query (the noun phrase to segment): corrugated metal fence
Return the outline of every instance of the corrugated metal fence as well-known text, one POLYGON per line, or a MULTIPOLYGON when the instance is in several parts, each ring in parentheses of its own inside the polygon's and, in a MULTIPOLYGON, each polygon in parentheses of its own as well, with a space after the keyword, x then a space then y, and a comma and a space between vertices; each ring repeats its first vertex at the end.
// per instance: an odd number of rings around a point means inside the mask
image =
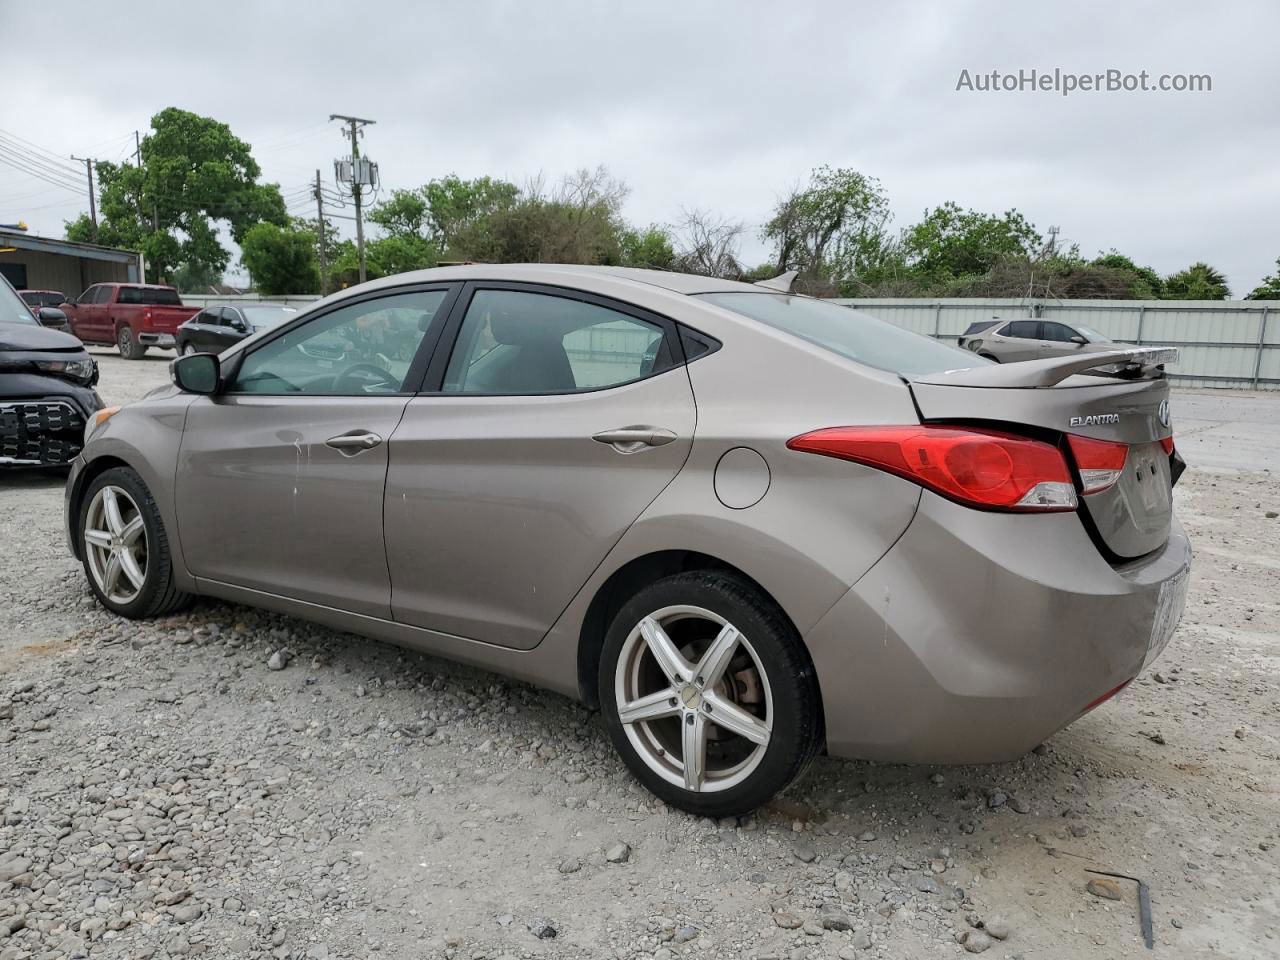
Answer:
POLYGON ((857 309, 904 328, 942 339, 956 339, 971 323, 993 319, 1042 318, 1069 324, 1084 324, 1119 342, 1144 345, 1177 346, 1182 353, 1178 364, 1167 367, 1171 379, 1188 385, 1280 390, 1280 301, 1132 301, 1104 300, 1032 301, 1017 299, 842 299, 834 301, 857 309))
MULTIPOLYGON (((1033 301, 1018 299, 859 299, 834 300, 902 327, 942 339, 956 339, 971 323, 992 319, 1041 318, 1086 325, 1119 342, 1147 345, 1175 346, 1181 349, 1180 362, 1167 368, 1172 380, 1189 385, 1280 390, 1280 301, 1143 301, 1097 300, 1033 301)), ((253 294, 227 297, 184 296, 184 303, 200 307, 215 303, 252 302, 264 299, 301 306, 319 299, 311 295, 265 298, 253 294)))

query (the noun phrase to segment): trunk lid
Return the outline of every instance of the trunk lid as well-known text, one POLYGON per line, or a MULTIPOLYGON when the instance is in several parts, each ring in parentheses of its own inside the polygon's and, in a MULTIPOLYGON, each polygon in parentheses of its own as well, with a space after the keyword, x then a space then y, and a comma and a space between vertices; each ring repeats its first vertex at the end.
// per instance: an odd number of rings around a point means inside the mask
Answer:
POLYGON ((1158 365, 1178 359, 1176 350, 1123 350, 1004 365, 992 365, 920 375, 909 382, 923 421, 960 423, 1047 432, 1056 437, 1076 474, 1081 514, 1099 542, 1119 561, 1137 558, 1160 548, 1167 542, 1172 516, 1173 466, 1161 441, 1171 436, 1167 381, 1158 365), (1079 481, 1078 464, 1066 438, 1071 435, 1128 446, 1117 481, 1099 492, 1085 493, 1079 481), (1082 375, 1084 371, 1103 366, 1125 371, 1123 376, 1082 375))

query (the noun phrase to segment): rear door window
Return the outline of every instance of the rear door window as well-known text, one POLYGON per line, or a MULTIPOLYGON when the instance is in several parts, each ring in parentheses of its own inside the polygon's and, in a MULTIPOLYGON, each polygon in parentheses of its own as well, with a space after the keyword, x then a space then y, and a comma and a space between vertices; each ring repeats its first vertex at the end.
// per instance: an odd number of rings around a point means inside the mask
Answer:
POLYGON ((445 374, 444 393, 515 395, 568 393, 606 388, 638 380, 670 368, 673 362, 665 331, 660 325, 589 302, 527 291, 478 289, 472 297, 445 374))
POLYGON ((1003 328, 1000 332, 1003 336, 1021 339, 1040 339, 1040 321, 1012 321, 1003 328))
POLYGON ((696 295, 702 299, 792 335, 862 364, 901 375, 911 376, 951 369, 970 368, 981 362, 971 352, 895 326, 865 313, 817 299, 786 294, 722 292, 696 295))

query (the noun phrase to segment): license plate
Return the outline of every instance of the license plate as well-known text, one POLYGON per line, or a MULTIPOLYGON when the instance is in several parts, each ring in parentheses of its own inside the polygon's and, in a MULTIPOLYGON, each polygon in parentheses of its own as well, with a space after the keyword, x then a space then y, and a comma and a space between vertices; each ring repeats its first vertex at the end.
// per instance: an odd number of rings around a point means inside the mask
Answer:
POLYGON ((1186 568, 1160 586, 1147 654, 1143 664, 1143 671, 1158 657, 1168 644, 1178 625, 1187 597, 1190 579, 1190 569, 1186 568))

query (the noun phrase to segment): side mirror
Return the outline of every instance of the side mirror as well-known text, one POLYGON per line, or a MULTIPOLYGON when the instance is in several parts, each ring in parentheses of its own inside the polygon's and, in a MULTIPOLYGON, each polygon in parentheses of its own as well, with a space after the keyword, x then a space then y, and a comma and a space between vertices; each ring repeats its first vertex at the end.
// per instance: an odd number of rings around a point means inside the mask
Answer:
POLYGON ((44 306, 37 309, 37 317, 40 323, 45 326, 58 327, 66 326, 67 320, 65 313, 60 309, 54 307, 44 306))
POLYGON ((1084 336, 1076 334, 1070 338, 1072 342, 1078 345, 1085 345, 1089 342, 1087 340, 1084 336))
POLYGON ((198 353, 181 356, 170 363, 170 373, 173 383, 182 391, 195 394, 212 395, 216 393, 220 385, 220 365, 216 355, 207 353, 198 353))

